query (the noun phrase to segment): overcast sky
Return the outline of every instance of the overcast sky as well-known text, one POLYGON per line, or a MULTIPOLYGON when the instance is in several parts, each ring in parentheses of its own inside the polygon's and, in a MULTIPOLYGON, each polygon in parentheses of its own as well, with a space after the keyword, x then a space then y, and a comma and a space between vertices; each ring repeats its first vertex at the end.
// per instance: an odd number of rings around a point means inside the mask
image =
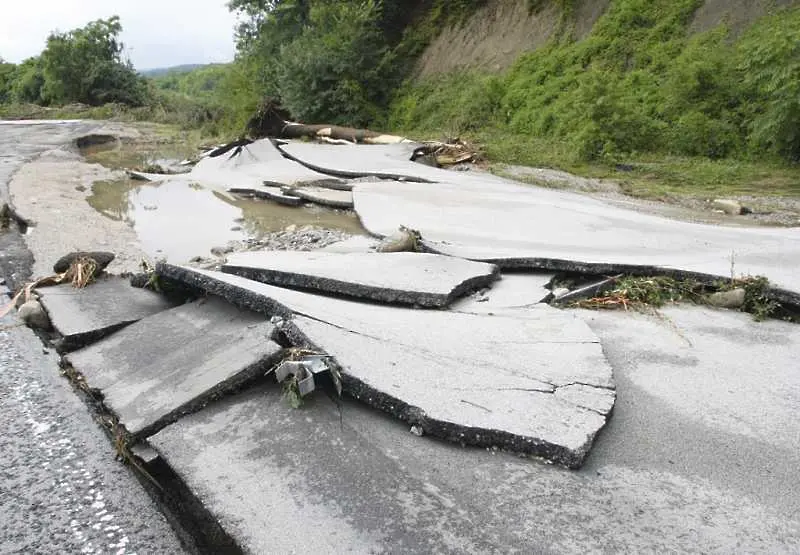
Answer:
POLYGON ((192 63, 226 62, 233 59, 234 52, 233 33, 235 18, 225 6, 225 0, 0 0, 0 57, 14 63, 39 54, 44 48, 47 36, 52 30, 69 31, 97 19, 119 14, 123 28, 122 40, 126 47, 127 54, 138 70, 192 63))

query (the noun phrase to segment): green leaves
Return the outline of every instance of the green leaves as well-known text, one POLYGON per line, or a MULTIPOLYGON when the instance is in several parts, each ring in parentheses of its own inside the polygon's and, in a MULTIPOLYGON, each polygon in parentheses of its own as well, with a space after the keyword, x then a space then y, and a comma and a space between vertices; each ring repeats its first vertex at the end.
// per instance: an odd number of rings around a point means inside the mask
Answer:
MULTIPOLYGON (((119 17, 114 16, 106 20, 96 20, 81 28, 65 33, 52 33, 47 40, 47 45, 40 58, 42 82, 39 93, 39 100, 45 103, 59 104, 77 102, 93 105, 115 102, 136 106, 144 104, 147 99, 147 90, 142 79, 138 77, 129 62, 122 57, 123 45, 118 38, 122 28, 119 17)), ((30 91, 26 91, 26 96, 34 96, 30 91)))

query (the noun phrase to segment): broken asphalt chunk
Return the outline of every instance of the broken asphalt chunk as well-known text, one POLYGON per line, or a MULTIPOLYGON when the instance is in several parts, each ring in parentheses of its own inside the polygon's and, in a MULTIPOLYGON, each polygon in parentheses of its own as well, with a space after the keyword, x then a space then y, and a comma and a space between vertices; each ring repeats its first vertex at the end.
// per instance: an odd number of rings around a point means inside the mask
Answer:
POLYGON ((160 295, 149 290, 132 287, 126 278, 108 278, 95 281, 87 288, 76 288, 68 284, 41 288, 37 290, 41 297, 40 301, 49 315, 54 328, 61 336, 56 345, 59 352, 67 352, 87 345, 134 322, 172 307, 171 303, 160 295))
POLYGON ((101 394, 106 405, 135 438, 148 436, 181 416, 201 407, 211 399, 262 375, 279 361, 283 349, 271 339, 275 328, 262 314, 239 309, 220 299, 214 297, 186 304, 144 319, 91 346, 68 355, 65 360, 82 374, 89 387, 101 394))
POLYGON ((499 277, 498 269, 492 265, 438 255, 415 253, 354 253, 344 254, 325 252, 259 251, 230 254, 222 271, 265 283, 381 302, 414 305, 425 307, 443 307, 469 292, 488 286, 499 277))

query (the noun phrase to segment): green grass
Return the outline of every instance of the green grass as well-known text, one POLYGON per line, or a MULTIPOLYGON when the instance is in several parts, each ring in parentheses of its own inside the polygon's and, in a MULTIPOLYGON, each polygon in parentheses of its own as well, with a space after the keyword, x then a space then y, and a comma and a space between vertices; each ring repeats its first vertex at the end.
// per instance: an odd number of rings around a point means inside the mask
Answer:
POLYGON ((740 37, 731 37, 724 26, 694 36, 687 30, 699 0, 613 0, 588 37, 576 42, 564 34, 545 47, 521 56, 510 70, 498 76, 472 71, 407 82, 395 95, 387 119, 389 128, 408 130, 409 136, 459 136, 481 143, 491 162, 555 168, 588 177, 611 178, 620 183, 623 191, 637 197, 662 198, 677 194, 704 197, 727 195, 800 196, 800 134, 796 132, 800 118, 800 24, 800 7, 789 8, 758 20, 740 37), (632 171, 617 171, 621 164, 632 171))
MULTIPOLYGON (((480 145, 492 169, 503 163, 563 170, 579 176, 613 180, 618 183, 625 194, 641 198, 665 200, 671 196, 693 196, 703 198, 744 195, 786 197, 800 197, 800 166, 777 159, 751 160, 726 159, 714 160, 708 158, 647 153, 631 154, 612 161, 588 161, 579 156, 570 142, 514 133, 494 128, 455 134, 480 145), (620 171, 616 164, 625 164, 633 167, 632 171, 620 171)), ((405 131, 405 135, 418 139, 435 139, 454 134, 452 129, 445 128, 439 131, 405 131)))

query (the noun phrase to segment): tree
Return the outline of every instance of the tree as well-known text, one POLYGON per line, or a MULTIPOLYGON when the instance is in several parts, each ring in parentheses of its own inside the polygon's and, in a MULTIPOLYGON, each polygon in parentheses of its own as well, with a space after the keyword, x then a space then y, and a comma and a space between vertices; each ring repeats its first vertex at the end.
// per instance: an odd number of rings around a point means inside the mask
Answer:
POLYGON ((8 102, 12 99, 13 86, 16 79, 17 70, 17 66, 13 64, 5 62, 1 56, 0 59, 0 104, 8 102))
POLYGON ((11 94, 12 99, 19 102, 36 103, 44 103, 42 97, 42 90, 44 86, 44 77, 40 57, 34 57, 26 60, 18 66, 15 77, 15 81, 12 87, 11 94))
POLYGON ((94 105, 98 105, 108 102, 117 102, 132 105, 142 105, 146 102, 147 90, 144 81, 137 75, 129 61, 123 58, 123 45, 119 40, 119 35, 122 30, 119 17, 114 16, 106 20, 97 20, 81 28, 65 33, 54 32, 49 36, 41 61, 44 83, 41 95, 43 101, 47 103, 79 102, 94 105))

